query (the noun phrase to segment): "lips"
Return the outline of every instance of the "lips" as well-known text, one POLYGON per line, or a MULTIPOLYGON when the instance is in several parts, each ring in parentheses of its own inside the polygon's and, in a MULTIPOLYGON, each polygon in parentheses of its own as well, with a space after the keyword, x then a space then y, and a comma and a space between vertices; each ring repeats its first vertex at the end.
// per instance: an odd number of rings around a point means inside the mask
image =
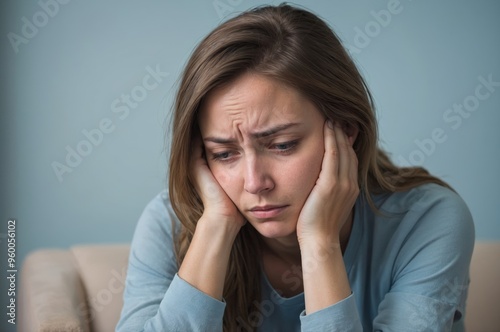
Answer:
POLYGON ((249 210, 249 213, 255 217, 259 219, 263 219, 276 217, 284 211, 288 205, 267 205, 263 206, 256 206, 249 210))

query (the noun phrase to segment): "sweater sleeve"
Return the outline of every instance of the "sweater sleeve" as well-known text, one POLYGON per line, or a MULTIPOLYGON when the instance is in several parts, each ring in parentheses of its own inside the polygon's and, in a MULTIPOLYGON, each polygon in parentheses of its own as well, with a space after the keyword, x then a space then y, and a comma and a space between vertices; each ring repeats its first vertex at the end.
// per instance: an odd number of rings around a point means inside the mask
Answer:
POLYGON ((391 272, 390 289, 378 307, 378 313, 373 322, 373 331, 454 331, 463 329, 463 319, 469 281, 469 268, 475 237, 472 217, 466 205, 458 195, 444 188, 425 195, 412 206, 401 222, 399 234, 395 234, 391 240, 392 248, 396 258, 391 272))
POLYGON ((326 331, 339 331, 362 332, 363 328, 359 316, 356 305, 355 299, 353 293, 349 297, 337 303, 308 315, 305 314, 305 311, 301 313, 300 317, 301 323, 301 331, 305 332, 326 331))
POLYGON ((225 307, 225 303, 211 297, 192 286, 177 275, 178 268, 175 257, 172 232, 172 222, 178 222, 169 202, 168 194, 165 190, 149 203, 143 212, 138 222, 131 245, 126 282, 123 298, 124 304, 116 331, 222 331, 222 320, 225 307))

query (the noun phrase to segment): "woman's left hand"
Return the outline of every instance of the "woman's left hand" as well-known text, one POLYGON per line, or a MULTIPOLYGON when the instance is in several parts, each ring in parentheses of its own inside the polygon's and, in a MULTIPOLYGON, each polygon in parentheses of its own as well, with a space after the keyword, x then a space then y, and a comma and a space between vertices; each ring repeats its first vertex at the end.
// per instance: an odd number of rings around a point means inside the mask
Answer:
POLYGON ((334 124, 327 119, 324 126, 324 140, 325 150, 321 170, 315 185, 306 200, 299 216, 297 226, 297 233, 299 244, 309 240, 316 241, 320 239, 330 241, 340 241, 340 232, 349 217, 359 192, 357 176, 358 172, 358 163, 356 155, 352 147, 352 143, 338 123, 334 124))

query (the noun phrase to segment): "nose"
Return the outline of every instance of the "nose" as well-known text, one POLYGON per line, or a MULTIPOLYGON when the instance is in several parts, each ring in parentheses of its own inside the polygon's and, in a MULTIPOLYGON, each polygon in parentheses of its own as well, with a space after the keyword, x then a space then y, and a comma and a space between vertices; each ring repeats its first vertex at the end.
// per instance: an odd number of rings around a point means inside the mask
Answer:
POLYGON ((266 165, 264 161, 257 156, 253 155, 246 158, 245 163, 245 167, 244 190, 251 194, 261 194, 265 192, 269 191, 273 189, 275 185, 273 179, 271 175, 271 170, 270 165, 266 165))

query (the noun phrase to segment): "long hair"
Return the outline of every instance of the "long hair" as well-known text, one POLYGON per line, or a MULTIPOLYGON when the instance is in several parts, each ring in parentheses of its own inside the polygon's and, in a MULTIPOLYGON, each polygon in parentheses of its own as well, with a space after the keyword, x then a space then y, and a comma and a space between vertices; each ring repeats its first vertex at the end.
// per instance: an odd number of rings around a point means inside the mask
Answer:
MULTIPOLYGON (((198 131, 197 114, 206 96, 214 89, 231 82, 244 72, 251 72, 275 79, 297 90, 309 99, 326 118, 357 127, 360 132, 353 146, 358 159, 358 181, 361 193, 373 209, 377 211, 370 194, 404 191, 424 183, 432 182, 447 186, 444 182, 432 176, 421 167, 397 167, 378 146, 377 125, 372 97, 363 78, 336 35, 322 19, 305 10, 283 4, 278 6, 266 6, 247 11, 217 27, 196 47, 183 72, 175 103, 170 161, 169 190, 171 204, 181 223, 176 242, 176 255, 180 266, 192 239, 196 225, 203 212, 203 205, 195 189, 189 171, 193 135, 198 131)), ((237 235, 231 254, 224 289, 224 297, 227 303, 223 324, 225 331, 235 331, 240 321, 254 327, 254 322, 249 322, 260 297, 259 241, 255 230, 248 222, 237 235)))

